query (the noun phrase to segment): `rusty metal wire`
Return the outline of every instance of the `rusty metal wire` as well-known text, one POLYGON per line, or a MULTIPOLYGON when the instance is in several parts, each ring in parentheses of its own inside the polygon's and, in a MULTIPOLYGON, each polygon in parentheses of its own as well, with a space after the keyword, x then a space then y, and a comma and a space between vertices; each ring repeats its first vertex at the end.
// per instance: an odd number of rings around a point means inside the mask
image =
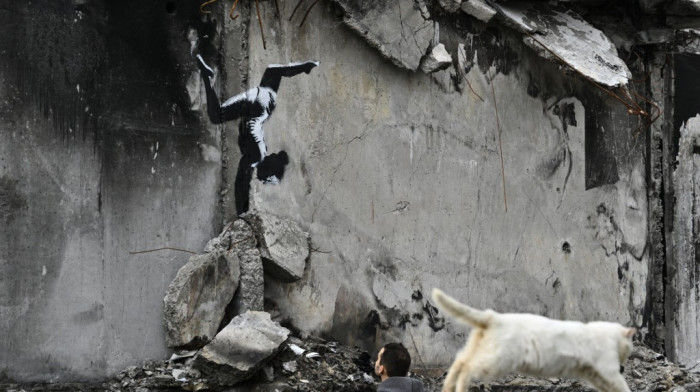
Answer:
MULTIPOLYGON (((259 0, 255 0, 255 4, 258 22, 259 22, 260 29, 263 46, 263 49, 266 50, 266 41, 265 39, 263 25, 259 7, 259 0)), ((236 8, 238 4, 239 0, 234 0, 233 4, 229 12, 229 18, 233 20, 238 19, 239 14, 234 14, 236 8)), ((208 0, 200 5, 200 12, 207 14, 212 12, 204 9, 204 7, 210 4, 214 3, 219 0, 208 0)), ((279 8, 277 0, 275 0, 275 4, 277 9, 279 15, 279 8)))
POLYGON ((572 66, 564 59, 549 48, 543 43, 531 34, 528 34, 529 37, 555 58, 570 68, 575 72, 590 82, 596 87, 610 97, 625 106, 629 115, 635 115, 647 120, 647 127, 658 119, 661 114, 661 110, 657 104, 649 99, 633 91, 631 93, 627 88, 619 87, 619 94, 611 89, 605 87, 583 74, 572 66), (656 113, 653 114, 650 113, 641 106, 644 103, 650 105, 656 113))

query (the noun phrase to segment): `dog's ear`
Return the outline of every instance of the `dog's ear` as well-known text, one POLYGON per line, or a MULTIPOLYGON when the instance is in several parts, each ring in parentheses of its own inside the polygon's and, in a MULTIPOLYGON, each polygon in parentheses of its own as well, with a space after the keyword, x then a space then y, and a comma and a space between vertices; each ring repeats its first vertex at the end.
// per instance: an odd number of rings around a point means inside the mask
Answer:
POLYGON ((626 338, 630 338, 636 333, 636 329, 634 328, 628 328, 624 330, 623 335, 626 338))

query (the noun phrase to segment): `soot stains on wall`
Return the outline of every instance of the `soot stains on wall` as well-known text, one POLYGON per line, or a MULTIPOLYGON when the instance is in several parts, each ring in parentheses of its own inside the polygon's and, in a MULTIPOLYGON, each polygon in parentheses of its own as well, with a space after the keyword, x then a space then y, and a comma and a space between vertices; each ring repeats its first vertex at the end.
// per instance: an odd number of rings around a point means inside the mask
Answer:
POLYGON ((189 74, 195 70, 195 61, 190 52, 190 43, 187 36, 189 28, 197 30, 199 36, 216 36, 214 22, 206 20, 199 11, 197 2, 175 1, 164 1, 144 2, 129 0, 117 2, 104 2, 104 9, 107 20, 104 26, 104 32, 109 63, 102 76, 103 109, 106 125, 122 129, 132 129, 172 133, 198 133, 198 115, 188 109, 190 104, 184 84, 189 74))
POLYGON ((618 164, 615 154, 611 149, 612 129, 605 130, 605 126, 611 123, 609 117, 609 113, 605 110, 602 101, 596 104, 587 106, 585 113, 585 188, 586 190, 598 187, 603 185, 616 183, 619 179, 618 164))
POLYGON ((44 116, 52 120, 54 128, 65 138, 84 137, 99 130, 105 132, 139 130, 174 133, 197 133, 199 126, 198 114, 189 110, 190 102, 184 85, 188 75, 195 69, 187 34, 190 29, 196 30, 199 36, 216 36, 216 23, 199 12, 197 2, 163 0, 144 3, 130 0, 115 2, 101 0, 73 1, 60 1, 39 0, 34 2, 16 2, 10 5, 7 20, 13 39, 4 38, 0 43, 14 63, 16 82, 26 97, 26 102, 38 104, 44 116))
POLYGON ((9 177, 4 174, 0 179, 0 222, 7 224, 15 218, 20 211, 27 208, 27 203, 26 198, 18 189, 18 180, 9 177))
POLYGON ((700 113, 700 102, 698 98, 700 95, 700 55, 685 53, 679 53, 674 55, 674 99, 673 140, 671 156, 676 157, 678 153, 678 146, 680 138, 680 129, 684 122, 700 113))

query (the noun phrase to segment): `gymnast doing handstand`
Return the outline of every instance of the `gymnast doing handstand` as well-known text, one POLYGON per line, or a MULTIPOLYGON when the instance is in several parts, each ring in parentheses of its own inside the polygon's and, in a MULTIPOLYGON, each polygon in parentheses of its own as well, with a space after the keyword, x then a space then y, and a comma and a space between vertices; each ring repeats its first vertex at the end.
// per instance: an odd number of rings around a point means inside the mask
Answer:
POLYGON ((307 74, 320 63, 312 61, 285 64, 281 65, 277 64, 268 65, 262 77, 260 85, 230 98, 221 105, 212 85, 213 71, 205 62, 200 55, 197 55, 198 65, 202 74, 207 98, 207 110, 210 120, 217 124, 232 120, 240 119, 239 128, 238 144, 241 152, 241 158, 239 164, 234 186, 235 194, 236 211, 239 216, 249 210, 249 191, 254 169, 257 169, 257 177, 261 182, 274 184, 279 183, 284 174, 285 166, 290 162, 287 153, 283 150, 278 153, 267 155, 267 149, 264 138, 264 131, 262 125, 269 117, 275 108, 277 91, 280 85, 282 77, 290 77, 303 73, 307 74))

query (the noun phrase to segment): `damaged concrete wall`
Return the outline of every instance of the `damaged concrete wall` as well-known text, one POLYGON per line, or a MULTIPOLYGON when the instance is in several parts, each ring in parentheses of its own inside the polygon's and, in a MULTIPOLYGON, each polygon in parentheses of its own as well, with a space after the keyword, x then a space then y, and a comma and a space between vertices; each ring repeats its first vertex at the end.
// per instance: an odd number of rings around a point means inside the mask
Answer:
POLYGON ((5 224, 0 231, 0 335, 0 380, 74 380, 99 378, 151 358, 164 358, 168 352, 161 319, 163 294, 188 255, 173 252, 129 254, 133 251, 170 246, 198 252, 224 222, 235 219, 235 185, 240 157, 237 120, 214 126, 207 117, 200 77, 192 53, 200 53, 214 68, 215 89, 222 100, 257 85, 267 65, 319 59, 320 65, 307 74, 281 80, 275 112, 264 125, 268 152, 286 151, 290 161, 279 185, 251 180, 250 208, 296 221, 311 237, 309 258, 300 281, 265 276, 266 307, 284 326, 373 350, 387 341, 401 341, 411 350, 416 367, 444 366, 464 340, 467 329, 440 315, 426 296, 435 286, 474 306, 580 320, 609 319, 646 330, 650 317, 663 318, 663 303, 647 289, 664 279, 648 241, 647 174, 647 134, 642 119, 588 80, 610 87, 644 76, 644 58, 630 76, 604 34, 564 11, 532 11, 531 6, 496 10, 481 1, 398 2, 375 9, 366 2, 337 1, 317 3, 302 25, 302 13, 288 21, 295 3, 260 3, 263 39, 252 2, 240 2, 237 20, 227 19, 222 1, 203 16, 198 2, 160 1, 144 5, 137 1, 72 0, 58 3, 42 1, 0 7, 1 34, 0 87, 0 216, 5 224), (598 56, 577 58, 571 50, 571 34, 606 50, 598 56), (510 18, 512 24, 484 23, 495 15, 510 18), (576 64, 561 66, 561 57, 570 55, 576 64), (445 70, 445 51, 453 57, 453 65, 445 70), (444 3, 454 14, 436 11, 444 3))
POLYGON ((675 289, 677 301, 673 301, 673 321, 672 346, 680 363, 692 365, 698 363, 698 351, 700 347, 700 339, 697 328, 700 323, 700 313, 698 309, 700 302, 699 280, 700 270, 700 215, 697 208, 700 203, 700 117, 696 116, 690 119, 681 127, 676 169, 673 178, 676 197, 673 234, 672 239, 675 252, 675 262, 670 272, 669 282, 675 289))
MULTIPOLYGON (((217 130, 202 122, 190 111, 199 104, 187 94, 189 50, 187 28, 197 25, 199 16, 196 3, 188 9, 183 2, 142 2, 66 1, 39 1, 30 3, 4 3, 0 8, 0 136, 0 336, 0 379, 55 381, 101 379, 135 363, 168 355, 162 323, 164 293, 179 268, 187 261, 187 253, 169 251, 139 254, 129 253, 168 246, 199 251, 216 230, 221 164, 216 147, 211 155, 209 145, 218 146, 217 130)), ((194 82, 200 80, 193 67, 194 82)))
POLYGON ((285 79, 278 93, 276 112, 265 125, 268 146, 289 152, 290 163, 283 181, 275 186, 253 183, 252 207, 296 220, 309 230, 313 248, 303 280, 296 283, 266 283, 266 292, 290 324, 307 332, 323 334, 370 350, 389 340, 401 340, 415 355, 417 366, 445 365, 463 340, 466 329, 437 314, 425 294, 437 286, 475 306, 543 314, 551 317, 584 320, 607 319, 641 327, 646 295, 648 263, 646 225, 645 135, 636 131, 637 119, 586 81, 560 73, 556 66, 537 56, 511 29, 483 25, 466 17, 440 24, 440 35, 452 53, 463 43, 468 59, 463 70, 475 94, 463 83, 459 92, 450 79, 454 69, 430 75, 399 69, 356 34, 340 26, 345 10, 319 4, 302 27, 275 19, 274 7, 261 7, 268 47, 264 51, 258 28, 249 29, 249 86, 255 86, 267 64, 316 59, 321 65, 307 76, 285 79), (497 124, 501 125, 507 211, 504 196, 497 124))

